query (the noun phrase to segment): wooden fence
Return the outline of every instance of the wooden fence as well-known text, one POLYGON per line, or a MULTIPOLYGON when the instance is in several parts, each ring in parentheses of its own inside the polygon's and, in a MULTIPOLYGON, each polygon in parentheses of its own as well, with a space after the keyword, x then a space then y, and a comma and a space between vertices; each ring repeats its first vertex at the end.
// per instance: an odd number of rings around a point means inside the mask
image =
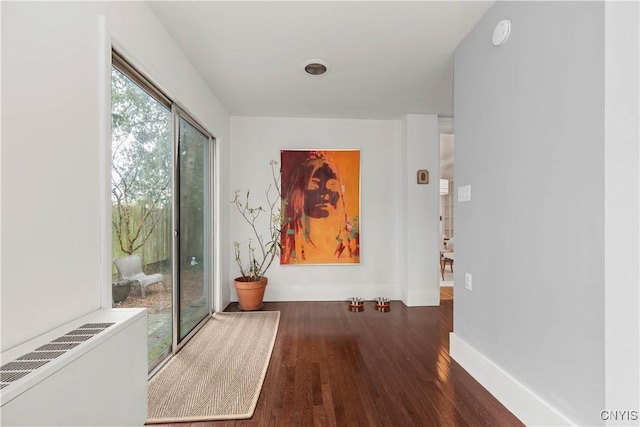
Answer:
MULTIPOLYGON (((149 237, 143 246, 134 253, 142 254, 143 265, 153 264, 170 260, 172 249, 172 224, 171 211, 168 207, 163 209, 158 209, 158 213, 162 215, 149 237)), ((128 255, 121 250, 115 227, 112 226, 112 258, 128 255)), ((144 207, 140 206, 131 206, 131 223, 136 224, 141 223, 144 213, 144 207)), ((140 241, 146 236, 152 226, 148 222, 143 225, 143 229, 140 235, 140 241)), ((115 206, 111 209, 114 221, 118 220, 118 211, 115 206)), ((117 270, 112 262, 112 273, 117 275, 117 270)))

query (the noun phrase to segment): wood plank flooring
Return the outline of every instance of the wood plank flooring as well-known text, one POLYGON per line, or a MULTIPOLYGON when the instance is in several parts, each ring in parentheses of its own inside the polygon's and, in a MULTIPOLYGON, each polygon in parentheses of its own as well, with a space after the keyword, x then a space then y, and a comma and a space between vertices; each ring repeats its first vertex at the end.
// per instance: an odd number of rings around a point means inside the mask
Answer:
POLYGON ((453 292, 453 286, 441 286, 440 289, 440 297, 441 301, 448 300, 452 300, 454 295, 453 292))
MULTIPOLYGON (((377 312, 373 302, 367 302, 363 312, 349 312, 346 302, 299 302, 265 303, 264 310, 280 310, 281 316, 277 339, 255 413, 251 419, 209 422, 170 424, 164 426, 186 427, 243 426, 388 426, 393 427, 416 426, 523 426, 521 422, 504 407, 449 356, 449 334, 452 329, 453 301, 447 300, 439 307, 406 307, 400 302, 392 301, 390 313, 377 312)), ((237 311, 237 304, 233 304, 225 311, 237 311)))

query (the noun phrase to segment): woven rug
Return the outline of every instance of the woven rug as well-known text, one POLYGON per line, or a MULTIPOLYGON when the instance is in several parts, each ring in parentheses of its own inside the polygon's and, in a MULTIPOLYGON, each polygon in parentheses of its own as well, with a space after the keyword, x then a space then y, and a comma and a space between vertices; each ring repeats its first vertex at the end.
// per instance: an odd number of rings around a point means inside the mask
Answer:
POLYGON ((148 423, 160 423, 250 418, 253 414, 262 386, 275 341, 279 322, 280 313, 276 311, 252 312, 216 313, 182 350, 177 353, 148 383, 148 423))

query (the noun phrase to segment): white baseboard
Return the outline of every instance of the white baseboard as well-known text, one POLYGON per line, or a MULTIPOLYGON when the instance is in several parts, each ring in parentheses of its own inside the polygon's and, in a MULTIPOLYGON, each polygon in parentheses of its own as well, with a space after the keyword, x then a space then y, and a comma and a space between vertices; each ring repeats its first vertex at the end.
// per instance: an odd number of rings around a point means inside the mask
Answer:
POLYGON ((428 306, 440 306, 440 298, 439 287, 433 292, 426 291, 418 293, 416 292, 409 292, 409 294, 404 302, 407 307, 428 306))
POLYGON ((527 426, 569 426, 576 425, 511 376, 490 360, 480 353, 473 347, 453 333, 450 333, 450 355, 458 363, 510 411, 527 426))
MULTIPOLYGON (((279 284, 275 285, 268 285, 265 292, 264 301, 269 302, 306 301, 345 301, 352 297, 359 297, 365 300, 372 300, 377 297, 386 297, 392 300, 401 300, 407 307, 418 306, 438 306, 440 302, 439 288, 418 292, 410 292, 407 298, 403 298, 397 284, 369 285, 337 285, 333 284, 313 285, 288 285, 279 284)), ((231 301, 237 301, 237 296, 232 284, 230 291, 231 301)))
MULTIPOLYGON (((339 285, 333 284, 311 285, 307 284, 295 285, 284 285, 280 283, 267 286, 264 298, 264 302, 289 301, 346 301, 352 297, 359 297, 365 300, 372 300, 377 297, 385 297, 394 300, 400 300, 401 296, 397 284, 377 285, 339 285)), ((231 301, 237 301, 237 297, 232 284, 231 295, 231 301)))

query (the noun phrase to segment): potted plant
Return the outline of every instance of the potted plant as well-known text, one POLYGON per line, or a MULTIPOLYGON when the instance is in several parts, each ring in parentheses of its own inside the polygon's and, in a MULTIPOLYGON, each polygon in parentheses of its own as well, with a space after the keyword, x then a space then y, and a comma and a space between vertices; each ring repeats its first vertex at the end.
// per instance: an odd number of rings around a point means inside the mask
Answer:
POLYGON ((266 205, 254 207, 250 202, 250 191, 246 190, 246 195, 242 197, 239 189, 235 191, 232 203, 245 221, 250 227, 252 235, 247 244, 248 263, 244 263, 242 257, 242 248, 240 242, 234 242, 235 258, 240 270, 240 276, 234 279, 234 283, 238 297, 240 309, 245 311, 258 310, 263 306, 263 298, 268 279, 265 274, 274 260, 280 253, 281 248, 280 241, 280 234, 282 221, 281 214, 281 201, 280 184, 278 162, 271 160, 271 164, 273 182, 265 192, 266 200, 266 205), (264 215, 268 215, 268 235, 264 235, 257 229, 261 224, 260 220, 264 215), (272 194, 274 188, 276 195, 272 194))

